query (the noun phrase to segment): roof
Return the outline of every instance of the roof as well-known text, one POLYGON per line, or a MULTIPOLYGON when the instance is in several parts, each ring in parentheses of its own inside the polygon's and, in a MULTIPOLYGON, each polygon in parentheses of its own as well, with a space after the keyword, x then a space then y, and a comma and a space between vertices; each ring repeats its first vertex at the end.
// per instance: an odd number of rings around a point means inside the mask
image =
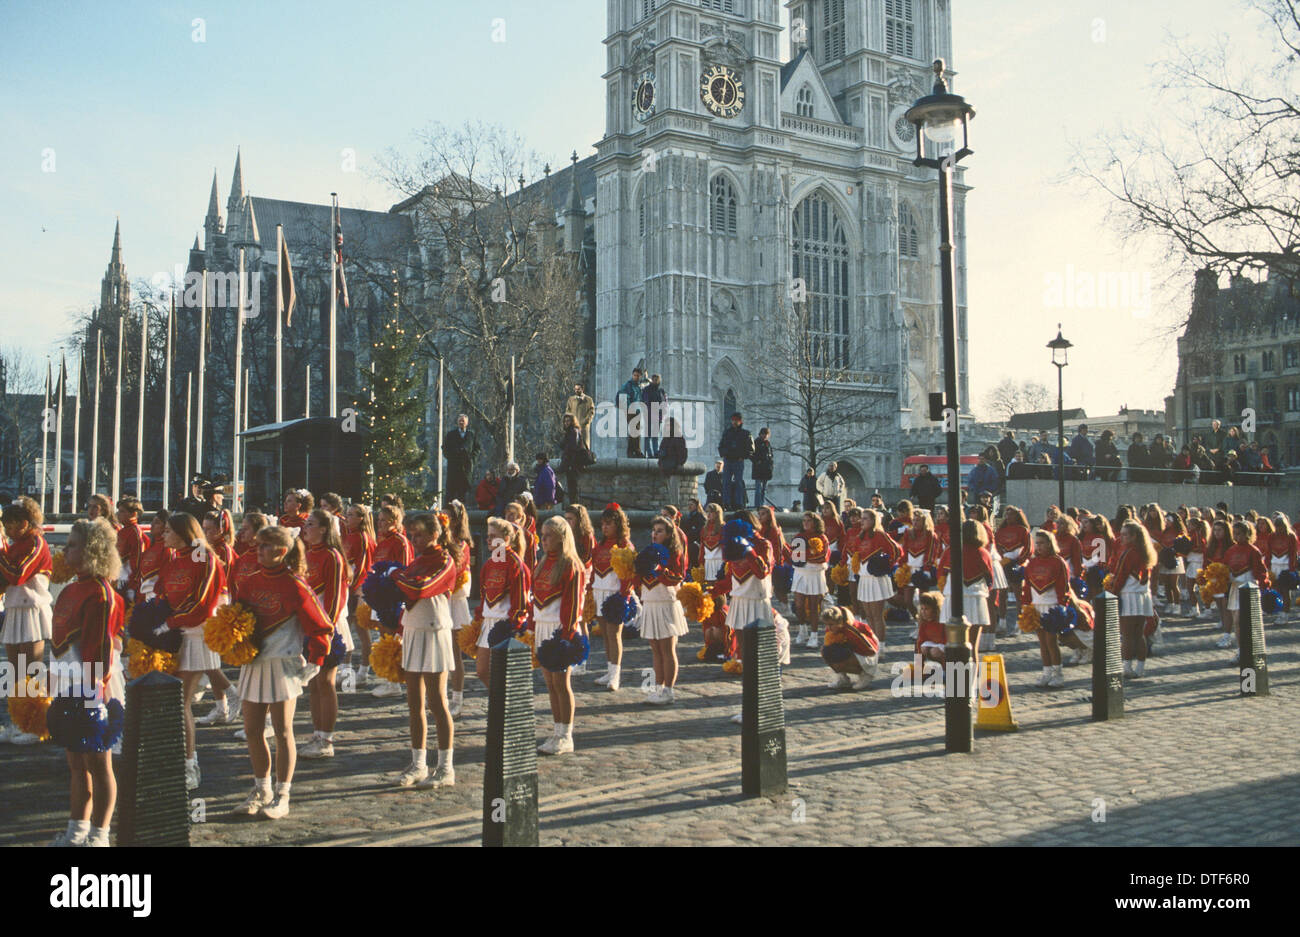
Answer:
MULTIPOLYGON (((1053 427, 1057 424, 1058 410, 1054 410, 1032 412, 1013 415, 1006 425, 1007 429, 1040 429, 1053 427)), ((1081 408, 1061 410, 1062 420, 1078 420, 1087 419, 1087 413, 1081 408)))
MULTIPOLYGON (((331 206, 250 196, 264 246, 274 251, 274 228, 283 224, 284 237, 294 255, 319 253, 324 263, 331 241, 330 220, 331 206)), ((415 242, 413 226, 410 217, 399 213, 347 208, 340 208, 345 257, 400 262, 404 264, 415 242)))
POLYGON ((805 46, 797 55, 788 62, 781 66, 780 77, 780 90, 784 91, 789 81, 801 62, 808 55, 808 50, 805 46))

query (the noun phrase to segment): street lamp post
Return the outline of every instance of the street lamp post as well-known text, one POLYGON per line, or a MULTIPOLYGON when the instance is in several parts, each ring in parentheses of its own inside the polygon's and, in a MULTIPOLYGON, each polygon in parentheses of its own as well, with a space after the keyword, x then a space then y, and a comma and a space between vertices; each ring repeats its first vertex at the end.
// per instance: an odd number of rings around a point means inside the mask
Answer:
POLYGON ((959 421, 960 405, 957 390, 956 321, 955 300, 955 254, 952 187, 955 164, 973 153, 969 146, 969 125, 976 112, 961 96, 949 93, 943 59, 933 62, 935 80, 932 93, 917 100, 904 117, 916 127, 917 150, 913 165, 939 170, 940 222, 940 260, 942 295, 942 332, 944 363, 944 402, 950 529, 950 610, 946 633, 945 661, 950 671, 945 682, 945 745, 947 751, 970 752, 973 746, 970 663, 972 655, 963 599, 963 548, 958 518, 962 518, 959 421), (927 155, 926 140, 936 145, 951 145, 954 151, 940 159, 927 155))
POLYGON ((1058 324, 1058 336, 1045 346, 1052 350, 1052 362, 1058 370, 1058 469, 1058 507, 1063 513, 1066 507, 1065 498, 1065 482, 1064 459, 1065 451, 1063 421, 1063 370, 1068 364, 1068 350, 1073 344, 1062 337, 1060 322, 1058 324))

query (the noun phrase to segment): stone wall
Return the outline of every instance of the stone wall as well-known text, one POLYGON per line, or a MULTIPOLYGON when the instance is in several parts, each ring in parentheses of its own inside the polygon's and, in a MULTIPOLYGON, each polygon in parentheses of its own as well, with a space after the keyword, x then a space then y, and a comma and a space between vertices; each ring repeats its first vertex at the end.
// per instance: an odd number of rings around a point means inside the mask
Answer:
POLYGON ((703 497, 702 476, 708 471, 702 463, 688 462, 666 478, 654 459, 636 459, 618 458, 600 460, 583 472, 580 481, 581 502, 594 514, 611 501, 617 502, 627 511, 658 511, 666 504, 675 504, 684 510, 690 498, 703 497))
MULTIPOLYGON (((1294 518, 1300 506, 1300 489, 1286 485, 1275 487, 1193 485, 1086 481, 1076 482, 1066 481, 1066 506, 1080 506, 1113 518, 1119 504, 1141 505, 1156 502, 1169 511, 1181 505, 1203 507, 1225 502, 1233 513, 1242 513, 1253 509, 1263 514, 1281 511, 1294 518)), ((1006 502, 1024 509, 1031 524, 1041 523, 1047 506, 1057 503, 1059 486, 1056 481, 1011 480, 1007 482, 1006 502)))

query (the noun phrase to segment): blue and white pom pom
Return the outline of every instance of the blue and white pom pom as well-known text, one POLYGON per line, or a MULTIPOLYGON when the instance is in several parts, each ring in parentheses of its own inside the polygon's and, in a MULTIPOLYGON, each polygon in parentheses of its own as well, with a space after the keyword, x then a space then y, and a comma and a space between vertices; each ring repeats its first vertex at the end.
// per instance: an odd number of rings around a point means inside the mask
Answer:
POLYGON ((668 562, 670 556, 668 548, 661 544, 653 543, 648 545, 638 554, 635 563, 636 572, 643 577, 651 577, 658 573, 668 562))
POLYGON ((868 558, 866 565, 867 573, 872 576, 887 576, 892 573, 893 563, 885 553, 881 552, 877 552, 868 558))
POLYGON ((1057 605, 1050 608, 1040 619, 1040 623, 1043 630, 1049 633, 1058 635, 1073 629, 1077 620, 1077 610, 1072 606, 1065 606, 1057 605))
POLYGON ((405 606, 405 598, 401 591, 391 579, 392 573, 402 568, 402 564, 389 561, 374 564, 362 584, 361 591, 363 599, 377 619, 389 630, 395 630, 400 622, 401 614, 405 606))
POLYGON ((46 724, 54 743, 74 753, 100 753, 108 751, 120 740, 124 727, 124 708, 119 700, 96 703, 79 696, 58 696, 52 702, 46 714, 46 724))
POLYGON ((166 596, 157 596, 135 606, 132 611, 128 631, 130 637, 143 643, 152 648, 172 654, 179 653, 182 640, 182 632, 178 629, 169 629, 161 634, 155 633, 174 612, 166 596))

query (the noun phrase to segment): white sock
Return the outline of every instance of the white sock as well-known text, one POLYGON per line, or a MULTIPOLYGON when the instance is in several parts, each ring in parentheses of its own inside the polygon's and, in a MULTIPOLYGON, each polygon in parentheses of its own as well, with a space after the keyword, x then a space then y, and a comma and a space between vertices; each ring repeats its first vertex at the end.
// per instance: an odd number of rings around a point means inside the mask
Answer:
POLYGON ((419 768, 423 768, 427 766, 427 749, 411 749, 412 755, 412 767, 419 768))
POLYGON ((278 797, 286 798, 289 796, 291 787, 291 782, 279 782, 276 786, 276 793, 278 797))
POLYGON ((68 838, 74 840, 82 840, 86 838, 91 828, 90 820, 69 820, 66 833, 68 838))
POLYGON ((463 691, 452 691, 450 694, 451 702, 456 703, 463 702, 463 691))
POLYGON ((327 742, 332 742, 332 738, 334 733, 331 731, 329 732, 321 731, 317 733, 321 739, 327 742))
POLYGON ((268 776, 255 778, 255 783, 259 791, 265 794, 270 794, 272 790, 271 781, 268 773, 268 776))
POLYGON ((452 769, 452 749, 445 750, 439 749, 437 752, 437 769, 445 768, 452 769))
POLYGON ((194 755, 185 759, 187 766, 197 766, 198 763, 197 754, 194 755))
POLYGON ((572 728, 572 724, 562 724, 556 723, 557 734, 557 738, 571 738, 572 728))
POLYGON ((87 842, 102 842, 107 843, 109 839, 109 827, 100 827, 90 826, 89 833, 87 837, 87 842))

